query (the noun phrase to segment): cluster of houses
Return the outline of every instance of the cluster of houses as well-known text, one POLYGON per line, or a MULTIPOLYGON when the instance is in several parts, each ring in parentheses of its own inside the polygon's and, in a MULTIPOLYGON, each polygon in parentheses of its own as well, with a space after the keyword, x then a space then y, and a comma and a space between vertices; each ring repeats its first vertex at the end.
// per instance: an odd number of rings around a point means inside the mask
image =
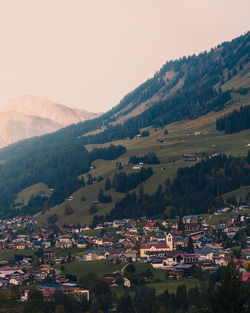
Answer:
MULTIPOLYGON (((83 289, 76 285, 78 284, 71 283, 53 284, 49 283, 45 283, 43 284, 35 287, 43 294, 45 300, 48 300, 56 291, 66 295, 68 296, 70 295, 74 297, 79 301, 81 301, 84 296, 89 302, 89 290, 83 289)), ((27 289, 22 291, 20 300, 23 302, 27 301, 31 289, 27 289)))
MULTIPOLYGON (((241 207, 223 224, 210 226, 206 224, 206 220, 197 215, 184 216, 181 220, 171 221, 146 217, 131 219, 116 220, 112 222, 107 222, 94 226, 89 224, 77 225, 69 225, 62 227, 55 234, 54 229, 38 227, 36 220, 31 217, 23 217, 0 221, 0 228, 1 234, 0 247, 1 251, 15 250, 18 256, 18 250, 23 250, 22 255, 15 259, 0 259, 0 288, 6 288, 12 285, 31 285, 35 284, 41 286, 51 277, 56 282, 57 286, 44 286, 40 289, 49 295, 56 290, 71 292, 78 296, 87 293, 75 285, 69 286, 72 282, 54 265, 72 262, 87 262, 103 260, 103 262, 115 263, 148 262, 154 269, 165 270, 170 278, 191 277, 198 268, 206 272, 216 271, 221 266, 225 266, 232 260, 236 263, 243 281, 250 282, 250 240, 248 236, 243 247, 236 258, 231 247, 239 245, 237 234, 246 228, 250 218, 246 207, 241 207), (224 245, 225 240, 231 243, 230 247, 224 245), (74 252, 69 253, 71 247, 74 252)), ((123 275, 123 286, 130 287, 130 281, 123 275)), ((217 213, 223 214, 228 212, 228 208, 221 208, 217 213)), ((106 281, 112 285, 117 285, 112 277, 106 281)), ((27 296, 28 291, 22 295, 24 300, 27 296)))

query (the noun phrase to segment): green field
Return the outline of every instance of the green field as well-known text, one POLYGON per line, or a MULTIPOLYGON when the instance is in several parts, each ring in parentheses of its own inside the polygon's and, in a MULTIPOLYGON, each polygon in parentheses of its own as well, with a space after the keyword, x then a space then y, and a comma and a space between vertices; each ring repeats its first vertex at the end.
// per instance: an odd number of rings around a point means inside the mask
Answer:
POLYGON ((33 255, 35 251, 36 250, 27 249, 25 250, 1 250, 0 253, 0 258, 3 258, 9 260, 14 260, 14 256, 16 255, 20 255, 28 257, 33 256, 33 255))
POLYGON ((244 200, 247 194, 250 193, 250 186, 241 186, 240 188, 228 193, 224 194, 222 197, 225 202, 229 197, 234 196, 235 196, 238 202, 240 199, 244 200))
MULTIPOLYGON (((74 261, 70 263, 66 264, 64 264, 65 272, 65 273, 69 273, 78 277, 78 279, 82 276, 83 276, 91 272, 95 273, 98 277, 103 277, 104 274, 108 274, 112 275, 113 272, 120 271, 124 264, 110 264, 105 260, 102 260, 98 261, 74 261)), ((60 269, 60 265, 57 265, 56 268, 60 269)))
POLYGON ((29 200, 31 196, 38 193, 42 191, 47 193, 51 193, 51 192, 47 186, 45 184, 41 183, 37 183, 37 184, 31 186, 24 189, 20 192, 19 192, 15 201, 15 204, 17 204, 21 203, 25 205, 27 205, 29 200))
POLYGON ((240 214, 249 214, 250 212, 249 208, 248 210, 244 211, 236 212, 235 211, 221 214, 217 215, 212 215, 208 218, 206 218, 206 221, 208 225, 217 225, 221 223, 225 223, 226 222, 228 218, 232 217, 236 217, 240 214))
POLYGON ((197 286, 199 287, 200 285, 200 283, 198 279, 192 278, 181 278, 183 279, 175 280, 167 280, 159 282, 153 282, 148 284, 147 286, 150 287, 155 288, 156 292, 156 296, 157 295, 164 293, 165 290, 168 290, 169 292, 173 292, 175 293, 178 286, 181 285, 185 284, 187 289, 188 290, 197 286))
MULTIPOLYGON (((184 284, 186 285, 187 289, 189 289, 200 285, 199 280, 192 278, 185 278, 177 280, 170 280, 166 278, 166 271, 153 269, 151 265, 147 263, 133 263, 136 269, 136 273, 139 273, 149 269, 152 271, 154 277, 152 282, 148 283, 147 286, 150 287, 155 288, 157 295, 164 292, 167 288, 171 292, 175 292, 178 286, 184 284)), ((101 260, 99 261, 92 261, 87 262, 79 261, 80 262, 75 261, 64 265, 65 269, 65 273, 69 273, 75 275, 79 278, 85 275, 90 272, 96 273, 98 277, 103 277, 104 275, 108 275, 112 276, 114 272, 120 271, 124 264, 110 264, 105 260, 101 260)), ((116 293, 121 293, 124 291, 116 287, 116 293)), ((60 269, 59 264, 55 268, 60 269)))

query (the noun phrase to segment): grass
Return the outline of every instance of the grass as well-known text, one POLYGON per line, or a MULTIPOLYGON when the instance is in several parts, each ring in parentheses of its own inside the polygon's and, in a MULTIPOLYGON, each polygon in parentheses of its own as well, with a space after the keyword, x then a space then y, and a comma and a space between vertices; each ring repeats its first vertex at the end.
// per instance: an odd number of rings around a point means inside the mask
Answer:
MULTIPOLYGON (((110 264, 105 260, 101 260, 97 261, 74 261, 70 263, 66 264, 64 264, 65 272, 63 273, 69 273, 78 277, 78 279, 83 276, 89 273, 90 272, 94 272, 99 277, 103 277, 104 274, 108 274, 112 275, 113 272, 120 271, 124 264, 110 264)), ((60 265, 58 265, 54 267, 58 268, 56 269, 60 269, 60 265)))
POLYGON ((232 211, 230 212, 217 215, 212 215, 207 218, 206 221, 208 225, 219 225, 220 223, 224 223, 226 222, 228 218, 233 217, 237 217, 239 213, 240 214, 248 214, 250 213, 250 209, 247 209, 249 210, 238 212, 232 211))
MULTIPOLYGON (((185 284, 188 290, 196 286, 199 286, 199 280, 192 278, 185 278, 177 280, 170 280, 166 278, 166 271, 153 269, 151 265, 147 263, 133 263, 136 269, 136 273, 142 272, 150 268, 154 276, 154 281, 146 285, 149 287, 155 288, 157 295, 163 293, 167 288, 171 292, 176 292, 177 287, 180 285, 185 284)), ((115 271, 120 271, 124 264, 110 264, 105 260, 101 260, 99 261, 79 262, 75 261, 68 264, 64 264, 65 272, 73 275, 76 275, 78 279, 83 276, 90 272, 96 273, 98 277, 102 277, 108 274, 112 276, 115 271)), ((118 293, 122 293, 122 290, 117 288, 116 291, 118 293)), ((60 265, 56 265, 55 268, 60 269, 60 265)))
POLYGON ((235 196, 237 200, 238 203, 240 199, 245 200, 247 194, 250 193, 250 186, 241 186, 240 188, 230 192, 223 195, 222 196, 223 200, 225 201, 232 196, 235 196))
MULTIPOLYGON (((15 255, 20 255, 28 257, 35 255, 33 254, 38 250, 30 249, 25 249, 23 250, 0 250, 0 258, 2 258, 13 261, 15 259, 15 255)), ((62 249, 60 248, 56 248, 52 247, 51 249, 47 249, 48 250, 55 252, 56 256, 66 255, 70 253, 73 256, 75 256, 80 254, 83 254, 81 253, 87 249, 76 248, 78 247, 62 249)), ((46 250, 46 249, 44 250, 45 252, 46 250)))
POLYGON ((20 192, 18 194, 16 199, 15 200, 15 204, 17 204, 21 203, 25 205, 27 205, 29 200, 31 196, 40 192, 43 191, 47 193, 50 193, 50 191, 48 187, 44 184, 42 183, 38 183, 36 184, 31 186, 24 189, 20 192))
MULTIPOLYGON (((149 127, 151 135, 145 138, 128 140, 119 140, 112 143, 116 145, 121 144, 127 147, 127 152, 115 160, 107 161, 98 159, 92 163, 97 167, 89 172, 92 176, 104 176, 104 181, 77 190, 73 195, 73 200, 66 199, 63 203, 52 208, 43 215, 41 213, 37 214, 38 222, 42 225, 46 225, 48 217, 53 214, 59 215, 59 225, 66 223, 84 223, 92 221, 93 216, 89 215, 89 211, 92 201, 97 200, 99 191, 104 186, 106 177, 112 179, 116 170, 116 161, 124 162, 134 155, 141 156, 153 151, 155 152, 159 159, 161 164, 152 166, 154 172, 153 176, 143 183, 144 191, 151 194, 155 192, 159 184, 164 185, 166 178, 172 179, 179 167, 190 166, 196 162, 186 162, 182 157, 183 153, 195 152, 214 153, 219 153, 221 152, 235 156, 242 156, 247 154, 249 148, 245 147, 249 142, 250 134, 250 130, 246 130, 236 134, 226 135, 222 132, 215 131, 215 122, 218 117, 238 106, 237 98, 241 97, 240 103, 244 102, 249 103, 249 97, 244 97, 237 94, 233 94, 233 104, 223 111, 217 112, 212 112, 195 120, 182 122, 177 122, 167 126, 168 134, 164 136, 164 129, 159 129, 156 131, 149 127), (69 215, 65 215, 65 207, 68 203, 73 209, 73 214, 69 215), (185 133, 199 131, 203 134, 199 136, 187 136, 185 133), (162 138, 166 139, 166 143, 160 143, 156 141, 162 138), (82 196, 86 198, 86 201, 81 201, 82 196), (167 170, 160 170, 163 166, 167 170), (215 149, 210 148, 215 144, 215 149)), ((105 215, 114 207, 115 203, 124 197, 124 193, 117 193, 112 189, 108 191, 112 196, 113 201, 109 203, 97 205, 98 215, 105 215)), ((86 147, 89 151, 96 147, 101 147, 110 145, 110 143, 100 145, 87 145, 86 147)), ((131 165, 124 167, 124 171, 129 172, 133 171, 131 165)), ((138 193, 139 186, 134 190, 138 193)), ((84 177, 86 181, 86 173, 84 177)))
POLYGON ((14 260, 14 256, 17 255, 27 256, 28 257, 33 256, 33 255, 35 251, 36 250, 26 249, 24 250, 1 250, 0 253, 0 258, 3 258, 9 260, 14 260))
POLYGON ((175 280, 167 280, 159 282, 153 282, 148 284, 147 286, 150 287, 155 288, 156 292, 156 296, 157 295, 164 293, 165 290, 168 290, 170 292, 176 292, 178 286, 185 284, 188 291, 190 288, 194 288, 195 286, 199 286, 200 284, 199 280, 194 278, 181 278, 183 279, 175 280))

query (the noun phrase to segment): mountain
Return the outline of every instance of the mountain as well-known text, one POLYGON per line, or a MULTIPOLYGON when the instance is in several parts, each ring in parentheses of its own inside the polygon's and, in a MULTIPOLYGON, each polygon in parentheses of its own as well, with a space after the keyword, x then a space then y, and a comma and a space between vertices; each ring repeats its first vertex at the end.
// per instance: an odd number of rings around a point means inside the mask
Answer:
MULTIPOLYGON (((55 190, 46 205, 47 209, 39 217, 42 222, 46 222, 50 217, 59 219, 60 223, 77 222, 81 219, 88 220, 92 219, 90 208, 92 201, 98 200, 100 189, 105 187, 103 178, 115 179, 124 165, 127 174, 122 172, 121 178, 125 184, 129 181, 129 190, 138 192, 141 185, 150 193, 154 193, 159 184, 165 185, 166 179, 173 179, 179 168, 193 163, 187 163, 181 155, 195 152, 195 157, 190 162, 197 161, 203 157, 222 152, 234 155, 247 155, 250 132, 249 128, 237 134, 227 135, 216 130, 216 119, 237 108, 250 104, 249 88, 250 84, 250 32, 229 42, 223 43, 210 51, 168 62, 150 79, 123 98, 118 105, 100 117, 63 128, 53 133, 16 143, 0 150, 0 206, 2 215, 17 214, 19 209, 11 209, 19 192, 40 182, 55 190), (152 165, 153 174, 142 179, 137 175, 128 175, 133 169, 126 163, 132 156, 143 157, 153 151, 161 163, 152 165), (103 146, 109 146, 112 141, 126 147, 126 151, 111 146, 109 150, 103 150, 103 146), (66 213, 66 208, 69 204, 72 208, 71 213, 66 213), (124 153, 110 153, 116 149, 124 153), (139 133, 146 137, 140 139, 139 133), (70 202, 68 196, 73 195, 70 202), (94 154, 90 151, 97 149, 94 154)), ((110 193, 112 197, 99 197, 113 200, 109 203, 97 204, 97 215, 107 214, 125 196, 112 187, 110 193)))
POLYGON ((48 99, 30 95, 26 95, 18 99, 11 99, 0 108, 0 148, 20 140, 53 132, 63 127, 97 117, 101 114, 99 114, 80 109, 69 108, 64 105, 56 103, 48 99))

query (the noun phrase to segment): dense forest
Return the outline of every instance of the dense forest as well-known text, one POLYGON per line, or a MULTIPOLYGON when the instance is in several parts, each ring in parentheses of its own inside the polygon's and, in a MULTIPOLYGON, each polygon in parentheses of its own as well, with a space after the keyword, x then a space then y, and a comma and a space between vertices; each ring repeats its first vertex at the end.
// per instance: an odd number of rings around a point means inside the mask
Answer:
POLYGON ((98 158, 109 159, 115 159, 122 154, 126 152, 126 147, 110 145, 109 147, 93 150, 89 153, 85 147, 76 143, 63 146, 59 144, 57 148, 50 146, 46 149, 38 149, 31 154, 27 153, 24 158, 14 158, 0 165, 0 202, 2 214, 4 210, 6 214, 16 214, 19 212, 15 210, 8 211, 7 209, 12 205, 17 193, 23 189, 38 182, 44 183, 54 190, 51 196, 47 199, 43 197, 35 197, 31 198, 25 211, 35 206, 39 209, 43 202, 47 201, 49 207, 62 202, 67 197, 85 184, 83 180, 78 179, 79 175, 88 172, 91 162, 98 158))
POLYGON ((142 185, 138 196, 135 192, 127 193, 123 199, 115 204, 115 206, 106 217, 102 216, 99 217, 95 216, 93 220, 94 224, 106 219, 111 221, 115 219, 130 218, 145 216, 153 216, 163 214, 167 214, 171 219, 177 215, 181 216, 189 214, 194 214, 211 212, 219 207, 224 205, 221 195, 244 186, 250 185, 250 150, 246 158, 236 158, 228 157, 223 154, 214 157, 210 157, 202 161, 191 167, 179 168, 172 182, 167 179, 163 188, 160 184, 155 194, 151 195, 145 193, 142 185))
POLYGON ((242 107, 238 110, 235 110, 221 117, 216 120, 216 129, 220 131, 225 131, 226 134, 230 134, 242 131, 250 128, 250 106, 244 106, 246 107, 242 107))
POLYGON ((145 181, 153 175, 153 171, 151 167, 150 167, 146 169, 142 167, 138 173, 134 173, 126 174, 125 172, 115 173, 115 174, 112 181, 112 186, 115 190, 117 192, 125 193, 137 187, 137 186, 145 181))

